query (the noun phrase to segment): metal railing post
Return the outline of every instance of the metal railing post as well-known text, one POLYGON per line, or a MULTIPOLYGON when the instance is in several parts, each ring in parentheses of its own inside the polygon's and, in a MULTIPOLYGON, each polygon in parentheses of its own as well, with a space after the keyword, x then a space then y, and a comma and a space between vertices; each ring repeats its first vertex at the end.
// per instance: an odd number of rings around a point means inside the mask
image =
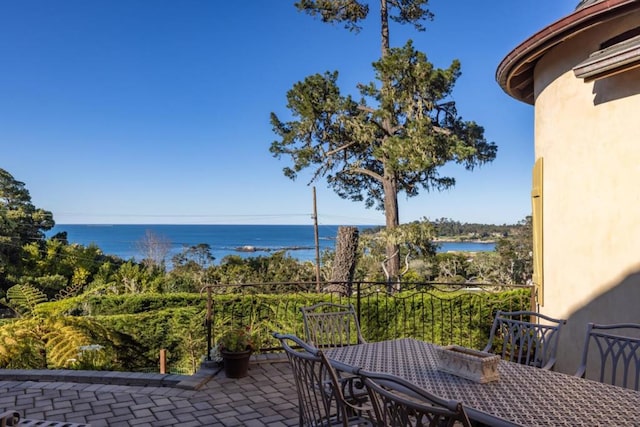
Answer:
POLYGON ((358 321, 361 325, 362 321, 361 316, 361 283, 362 282, 358 281, 356 287, 356 296, 357 294, 356 301, 356 307, 357 311, 358 321))
POLYGON ((206 323, 207 341, 207 361, 211 361, 212 339, 212 293, 211 286, 207 284, 207 311, 205 325, 206 323))

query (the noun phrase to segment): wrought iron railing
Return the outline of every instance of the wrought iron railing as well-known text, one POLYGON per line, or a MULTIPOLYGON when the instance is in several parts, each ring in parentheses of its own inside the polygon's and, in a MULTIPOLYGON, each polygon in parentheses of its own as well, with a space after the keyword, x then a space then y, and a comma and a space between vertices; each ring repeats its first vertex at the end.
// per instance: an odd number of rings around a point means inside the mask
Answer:
POLYGON ((532 287, 525 285, 466 284, 434 282, 401 284, 399 289, 381 282, 355 282, 348 285, 337 283, 285 283, 222 285, 218 284, 205 287, 207 298, 207 312, 205 326, 207 331, 208 355, 218 336, 231 327, 250 327, 256 338, 256 349, 261 352, 273 351, 281 348, 271 335, 272 330, 304 336, 304 328, 300 307, 323 301, 354 304, 357 312, 363 335, 369 342, 404 337, 420 339, 442 345, 455 344, 481 349, 487 342, 495 311, 499 309, 508 311, 535 310, 535 301, 532 287), (326 291, 317 293, 318 287, 326 291), (326 292, 328 288, 335 292, 326 292))

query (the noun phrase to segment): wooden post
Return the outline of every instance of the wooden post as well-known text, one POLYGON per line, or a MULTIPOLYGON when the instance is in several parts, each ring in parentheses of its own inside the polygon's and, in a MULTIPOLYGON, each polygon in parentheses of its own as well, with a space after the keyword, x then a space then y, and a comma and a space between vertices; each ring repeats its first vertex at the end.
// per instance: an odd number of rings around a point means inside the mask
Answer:
POLYGON ((162 374, 166 374, 166 349, 161 349, 160 352, 160 373, 162 374))
POLYGON ((316 292, 320 293, 321 289, 320 280, 320 263, 319 240, 318 225, 317 216, 316 193, 315 185, 313 188, 313 213, 314 225, 315 247, 315 257, 316 261, 315 265, 316 279, 316 292))

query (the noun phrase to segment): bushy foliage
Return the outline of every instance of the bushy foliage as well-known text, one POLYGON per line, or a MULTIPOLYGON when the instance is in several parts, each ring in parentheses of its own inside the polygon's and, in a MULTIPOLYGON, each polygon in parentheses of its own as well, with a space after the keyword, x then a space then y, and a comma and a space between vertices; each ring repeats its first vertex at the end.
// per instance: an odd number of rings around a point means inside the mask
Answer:
POLYGON ((59 301, 42 304, 38 307, 39 312, 46 312, 52 314, 85 315, 102 316, 106 315, 133 314, 159 310, 192 306, 204 309, 206 304, 204 297, 198 293, 182 293, 160 294, 145 293, 133 295, 85 295, 66 299, 59 301))
POLYGON ((283 251, 279 251, 267 256, 263 256, 244 258, 234 255, 228 256, 224 258, 219 266, 215 268, 213 277, 216 282, 229 284, 244 283, 300 282, 307 282, 315 280, 314 264, 306 262, 300 262, 283 251))
POLYGON ((160 350, 165 349, 167 353, 167 359, 171 364, 187 367, 193 372, 195 360, 206 353, 206 333, 204 325, 205 316, 204 311, 196 307, 183 307, 181 308, 163 309, 133 314, 105 315, 99 316, 95 319, 109 329, 117 330, 129 336, 137 343, 140 350, 139 354, 132 355, 134 363, 146 367, 156 366, 160 350))
MULTIPOLYGON (((165 348, 170 364, 192 372, 197 368, 200 358, 206 354, 206 296, 199 294, 170 295, 78 297, 35 305, 36 316, 13 320, 0 325, 0 368, 51 368, 88 366, 92 364, 99 369, 133 370, 156 366, 160 350, 165 348), (66 314, 80 309, 85 302, 101 315, 76 317, 66 314), (79 348, 93 345, 102 346, 99 353, 83 353, 79 348), (122 305, 133 312, 127 314, 122 305), (130 299, 136 302, 125 304, 130 299)), ((512 310, 526 307, 530 294, 528 289, 498 292, 457 289, 429 289, 416 286, 388 294, 385 284, 363 288, 359 307, 363 333, 366 339, 373 341, 402 337, 412 337, 442 344, 454 343, 480 348, 487 339, 495 309, 512 310)), ((285 293, 241 293, 212 294, 212 344, 219 342, 228 330, 250 330, 255 350, 279 347, 270 333, 277 331, 305 336, 300 308, 322 301, 357 304, 357 299, 309 292, 285 293)))
POLYGON ((149 363, 139 364, 138 357, 131 357, 140 354, 140 346, 127 335, 105 327, 94 319, 87 317, 59 316, 36 316, 20 318, 0 325, 0 368, 55 369, 76 367, 82 352, 81 348, 92 345, 99 345, 104 348, 104 356, 100 365, 94 365, 95 369, 134 370, 149 363))

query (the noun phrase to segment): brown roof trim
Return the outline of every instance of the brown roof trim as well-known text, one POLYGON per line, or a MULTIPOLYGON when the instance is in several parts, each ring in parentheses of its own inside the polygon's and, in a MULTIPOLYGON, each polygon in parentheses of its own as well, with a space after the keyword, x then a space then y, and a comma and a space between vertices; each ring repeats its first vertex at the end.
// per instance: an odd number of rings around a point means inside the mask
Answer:
POLYGON ((640 0, 604 0, 578 10, 546 27, 529 38, 518 46, 501 61, 496 72, 496 80, 506 93, 516 99, 534 105, 533 78, 533 73, 536 62, 552 47, 574 36, 584 30, 614 18, 640 9, 640 0))

